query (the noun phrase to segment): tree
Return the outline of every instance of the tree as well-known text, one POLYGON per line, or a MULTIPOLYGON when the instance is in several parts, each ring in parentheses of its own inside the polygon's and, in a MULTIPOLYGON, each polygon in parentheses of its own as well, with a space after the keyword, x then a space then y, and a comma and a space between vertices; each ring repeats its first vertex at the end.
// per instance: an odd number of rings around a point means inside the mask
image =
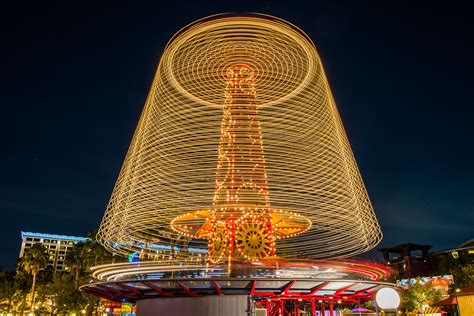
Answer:
POLYGON ((70 270, 74 277, 74 282, 77 288, 82 267, 84 266, 85 252, 87 249, 87 243, 79 242, 69 251, 66 257, 66 265, 70 270))
POLYGON ((83 256, 83 267, 87 272, 91 267, 107 263, 111 263, 114 259, 112 254, 96 241, 87 241, 84 246, 85 247, 83 256))
POLYGON ((75 285, 75 276, 68 273, 56 273, 53 277, 52 282, 47 285, 45 289, 45 293, 51 299, 51 304, 52 314, 61 313, 80 312, 88 304, 86 299, 75 285))
POLYGON ((462 288, 467 287, 473 284, 474 284, 474 264, 468 264, 461 267, 461 276, 460 276, 454 281, 457 282, 457 287, 462 288))
POLYGON ((14 304, 16 305, 15 310, 19 310, 21 315, 23 312, 26 306, 26 298, 30 288, 31 288, 31 280, 30 276, 26 272, 22 270, 18 270, 16 273, 15 278, 15 285, 17 289, 14 299, 14 304))
POLYGON ((32 275, 31 300, 31 308, 34 309, 35 298, 35 294, 36 278, 40 270, 46 268, 48 261, 48 255, 44 246, 38 243, 31 245, 31 248, 26 251, 25 255, 21 258, 20 263, 20 267, 24 269, 28 273, 32 275))
POLYGON ((81 292, 78 288, 88 280, 88 274, 92 266, 113 262, 116 258, 95 240, 76 244, 66 255, 66 265, 72 272, 54 273, 47 265, 49 256, 46 252, 46 248, 39 244, 35 244, 25 252, 24 256, 18 261, 16 274, 6 274, 0 269, 0 303, 4 303, 0 308, 0 313, 4 310, 8 312, 18 311, 22 315, 31 302, 31 312, 42 314, 73 313, 79 314, 84 310, 88 310, 91 314, 99 300, 94 297, 81 292))
POLYGON ((14 297, 17 290, 15 282, 15 274, 2 271, 0 271, 0 301, 3 302, 2 311, 7 313, 11 311, 14 297))
POLYGON ((439 258, 436 265, 437 273, 445 275, 449 274, 453 275, 454 284, 451 285, 450 289, 450 293, 454 293, 456 288, 463 288, 468 286, 474 283, 474 264, 471 263, 469 256, 464 256, 454 257, 450 254, 445 254, 439 258))
POLYGON ((107 251, 104 247, 95 241, 91 240, 86 242, 77 243, 70 252, 66 255, 66 265, 70 270, 73 276, 76 287, 80 285, 79 281, 81 274, 84 275, 88 272, 91 267, 102 264, 112 262, 114 258, 111 253, 107 251))
POLYGON ((424 305, 429 305, 434 303, 440 300, 441 296, 438 290, 434 289, 432 283, 427 283, 422 285, 418 279, 414 284, 410 286, 406 289, 401 292, 401 296, 402 300, 400 308, 406 312, 410 312, 416 309, 422 310, 424 305))

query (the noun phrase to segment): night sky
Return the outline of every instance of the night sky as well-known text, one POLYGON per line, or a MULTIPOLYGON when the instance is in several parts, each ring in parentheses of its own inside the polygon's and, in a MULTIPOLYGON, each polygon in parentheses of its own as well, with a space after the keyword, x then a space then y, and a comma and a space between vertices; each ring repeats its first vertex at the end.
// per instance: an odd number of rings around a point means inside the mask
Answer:
POLYGON ((161 54, 168 40, 183 26, 201 17, 222 12, 259 12, 278 16, 299 26, 313 39, 321 56, 351 144, 384 234, 382 247, 407 242, 432 244, 434 251, 449 248, 474 237, 474 204, 473 91, 474 57, 472 16, 466 2, 450 1, 440 6, 434 1, 349 1, 345 2, 327 1, 167 1, 93 2, 73 1, 19 1, 1 9, 1 120, 0 209, 2 217, 0 265, 11 270, 19 252, 20 230, 82 236, 98 227, 139 117, 161 54))

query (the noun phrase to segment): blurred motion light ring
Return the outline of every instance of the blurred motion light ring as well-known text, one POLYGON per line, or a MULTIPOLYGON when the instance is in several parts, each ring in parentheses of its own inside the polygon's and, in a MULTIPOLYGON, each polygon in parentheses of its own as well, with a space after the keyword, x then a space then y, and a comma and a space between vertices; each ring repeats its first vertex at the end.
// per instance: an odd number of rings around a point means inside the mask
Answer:
POLYGON ((256 98, 259 106, 270 105, 281 102, 299 93, 314 78, 317 61, 314 45, 302 32, 283 21, 276 18, 262 22, 261 18, 249 17, 244 20, 240 17, 230 18, 206 21, 188 27, 178 33, 168 45, 161 61, 162 68, 170 82, 179 92, 201 105, 216 106, 222 106, 222 92, 225 86, 227 69, 235 65, 244 63, 250 66, 254 71, 255 81, 259 83, 259 90, 266 93, 259 93, 256 98))

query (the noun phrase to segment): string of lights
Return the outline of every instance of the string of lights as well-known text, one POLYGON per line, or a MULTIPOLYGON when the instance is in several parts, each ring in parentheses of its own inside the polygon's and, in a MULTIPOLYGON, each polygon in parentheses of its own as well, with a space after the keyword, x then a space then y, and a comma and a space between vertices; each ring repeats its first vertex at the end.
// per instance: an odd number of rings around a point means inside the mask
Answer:
POLYGON ((142 248, 147 244, 208 247, 211 260, 217 261, 236 252, 241 256, 253 260, 274 255, 285 257, 337 258, 358 254, 373 248, 381 239, 381 232, 350 147, 320 60, 313 43, 300 29, 280 19, 259 15, 243 16, 217 16, 198 21, 179 31, 166 46, 141 117, 117 181, 98 234, 99 241, 112 251, 127 255, 142 248), (253 238, 260 238, 258 250, 252 250, 253 238), (246 224, 247 232, 238 231, 246 224))

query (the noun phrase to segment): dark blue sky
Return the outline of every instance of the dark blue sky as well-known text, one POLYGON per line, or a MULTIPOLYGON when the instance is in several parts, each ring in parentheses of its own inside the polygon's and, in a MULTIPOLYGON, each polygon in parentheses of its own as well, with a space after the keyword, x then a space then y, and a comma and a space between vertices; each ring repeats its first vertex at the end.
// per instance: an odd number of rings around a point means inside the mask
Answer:
POLYGON ((434 249, 449 248, 473 237, 474 212, 473 83, 474 64, 473 27, 467 1, 444 2, 442 7, 433 1, 273 1, 265 0, 243 1, 166 1, 93 2, 72 0, 21 2, 2 8, 1 29, 1 122, 0 207, 2 218, 0 265, 11 269, 19 251, 20 230, 83 236, 98 227, 120 168, 165 44, 176 31, 194 20, 214 13, 251 11, 270 14, 286 19, 303 29, 314 41, 321 56, 357 160, 384 234, 383 247, 408 242, 433 244, 434 249))

